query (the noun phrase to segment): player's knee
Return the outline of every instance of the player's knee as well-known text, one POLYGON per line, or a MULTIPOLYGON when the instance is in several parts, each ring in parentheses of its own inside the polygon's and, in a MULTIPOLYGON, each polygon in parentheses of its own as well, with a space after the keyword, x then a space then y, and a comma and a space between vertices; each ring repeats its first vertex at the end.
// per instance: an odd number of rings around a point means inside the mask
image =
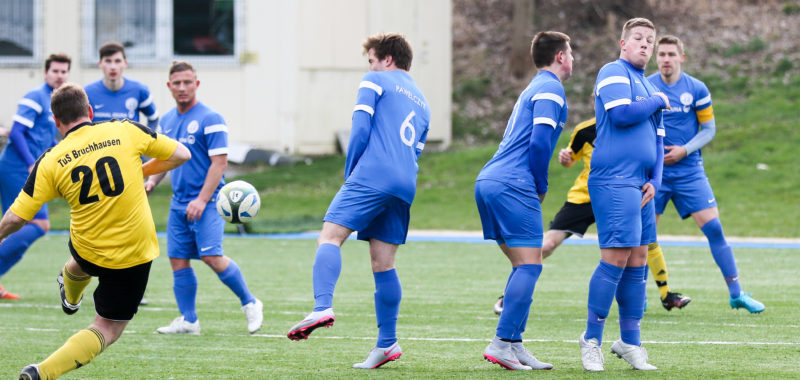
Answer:
POLYGON ((35 219, 31 221, 31 223, 36 225, 42 229, 44 233, 45 233, 49 232, 50 228, 50 223, 48 219, 35 219))

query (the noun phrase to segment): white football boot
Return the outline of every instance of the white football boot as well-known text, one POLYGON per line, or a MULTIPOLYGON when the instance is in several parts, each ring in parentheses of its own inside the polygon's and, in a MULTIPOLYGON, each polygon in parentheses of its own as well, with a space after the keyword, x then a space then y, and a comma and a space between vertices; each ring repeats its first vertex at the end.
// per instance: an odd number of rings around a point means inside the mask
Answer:
POLYGON ((618 357, 623 359, 633 366, 634 369, 639 370, 656 370, 658 368, 648 363, 648 355, 646 349, 641 346, 637 346, 625 343, 618 339, 611 347, 611 352, 617 355, 618 357))
POLYGON ((532 367, 522 364, 512 349, 511 344, 512 343, 500 341, 496 336, 491 343, 485 348, 483 355, 486 361, 497 364, 506 369, 511 370, 532 370, 532 367))
POLYGON ((394 344, 386 348, 373 347, 370 351, 364 362, 353 364, 353 368, 366 369, 376 369, 385 364, 391 361, 395 361, 402 355, 402 351, 398 343, 400 342, 395 342, 394 344))
POLYGON ((164 334, 181 334, 200 335, 200 328, 199 319, 193 323, 186 321, 183 316, 181 316, 174 319, 168 326, 160 327, 156 330, 157 333, 164 334))
POLYGON ((515 342, 511 344, 511 348, 514 353, 521 364, 528 366, 535 370, 549 370, 553 368, 552 364, 539 361, 525 348, 522 342, 515 342))
POLYGON ((287 337, 291 340, 300 341, 298 340, 307 339, 310 334, 317 328, 322 327, 329 327, 333 325, 335 320, 335 316, 332 308, 328 308, 321 311, 313 311, 302 321, 293 326, 287 334, 287 337))
POLYGON ((246 317, 247 323, 247 327, 250 334, 257 332, 261 328, 263 321, 263 303, 259 300, 255 298, 255 301, 247 304, 241 307, 246 317))
POLYGON ((587 371, 604 371, 604 358, 597 339, 595 338, 589 339, 588 341, 584 339, 585 332, 580 335, 579 342, 581 350, 581 357, 583 369, 587 371))

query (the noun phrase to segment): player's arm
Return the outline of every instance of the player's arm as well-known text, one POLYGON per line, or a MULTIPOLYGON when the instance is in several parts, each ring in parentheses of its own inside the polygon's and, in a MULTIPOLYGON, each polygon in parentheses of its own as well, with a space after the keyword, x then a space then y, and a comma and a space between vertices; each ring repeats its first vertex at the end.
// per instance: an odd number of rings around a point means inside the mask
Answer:
POLYGON ((418 160, 424 148, 427 139, 427 135, 430 128, 426 128, 421 135, 420 139, 415 147, 416 159, 418 160))
POLYGON ((182 143, 178 142, 171 156, 167 160, 152 159, 150 160, 142 166, 143 177, 148 179, 145 183, 145 189, 148 194, 156 187, 165 176, 167 172, 183 164, 191 158, 191 152, 182 143))
POLYGON ((534 182, 541 201, 548 188, 548 173, 550 158, 552 155, 555 137, 564 103, 563 90, 555 89, 556 91, 538 94, 533 97, 533 127, 529 149, 529 165, 534 178, 534 182))
POLYGON ((18 216, 10 210, 5 213, 5 214, 0 222, 0 246, 6 237, 22 228, 26 223, 27 221, 18 216))
POLYGON ((24 161, 29 172, 37 159, 32 154, 25 138, 25 132, 34 127, 34 121, 43 110, 42 104, 31 98, 27 96, 19 100, 17 111, 13 118, 13 124, 9 135, 9 139, 16 151, 24 161))
POLYGON ((141 91, 140 96, 139 110, 146 116, 147 120, 147 124, 150 128, 155 130, 158 126, 159 116, 154 102, 147 87, 143 87, 141 91))
POLYGON ((657 131, 656 138, 656 151, 657 155, 655 165, 649 174, 649 181, 643 186, 642 191, 644 193, 641 204, 641 208, 648 202, 653 199, 661 185, 663 172, 664 160, 664 141, 665 131, 662 120, 656 130, 657 131))
POLYGON ((376 73, 371 72, 364 75, 359 85, 356 104, 353 110, 352 124, 345 165, 344 178, 347 179, 355 168, 361 156, 366 149, 369 139, 371 125, 377 103, 382 95, 384 90, 380 84, 379 77, 376 73))
POLYGON ((189 221, 199 220, 207 204, 211 199, 216 189, 219 185, 223 175, 227 167, 227 153, 211 156, 210 155, 211 163, 205 178, 204 183, 198 196, 187 205, 186 213, 189 221))
POLYGON ((668 104, 665 96, 654 94, 648 98, 640 101, 632 101, 632 92, 630 79, 626 70, 618 64, 610 64, 603 67, 598 74, 598 81, 595 87, 595 95, 599 97, 612 125, 618 128, 627 128, 647 119, 656 111, 663 108, 668 108, 668 104))

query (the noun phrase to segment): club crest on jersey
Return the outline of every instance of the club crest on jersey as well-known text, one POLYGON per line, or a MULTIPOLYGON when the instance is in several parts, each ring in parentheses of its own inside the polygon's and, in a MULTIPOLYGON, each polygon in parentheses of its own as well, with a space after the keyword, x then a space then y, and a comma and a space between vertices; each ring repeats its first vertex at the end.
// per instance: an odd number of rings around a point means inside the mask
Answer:
POLYGON ((692 103, 693 103, 693 95, 687 92, 685 92, 680 95, 680 102, 682 103, 683 107, 683 111, 687 113, 690 112, 692 103))
POLYGON ((129 119, 133 119, 135 115, 135 113, 138 107, 138 100, 135 98, 131 97, 126 99, 125 103, 125 107, 128 111, 128 117, 129 119))
POLYGON ((190 122, 187 127, 187 131, 189 134, 193 134, 197 132, 199 128, 199 123, 195 120, 194 120, 190 122))

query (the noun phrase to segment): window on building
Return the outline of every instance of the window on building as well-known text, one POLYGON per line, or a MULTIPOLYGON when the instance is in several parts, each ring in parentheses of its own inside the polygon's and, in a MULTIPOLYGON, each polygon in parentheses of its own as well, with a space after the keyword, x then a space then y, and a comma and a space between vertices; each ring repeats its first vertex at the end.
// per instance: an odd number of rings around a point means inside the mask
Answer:
POLYGON ((40 56, 39 41, 40 32, 38 23, 41 13, 41 0, 0 0, 0 63, 35 63, 40 56))
POLYGON ((176 59, 186 58, 198 63, 208 62, 227 63, 238 63, 236 58, 239 47, 237 40, 241 33, 239 20, 243 0, 83 0, 84 9, 83 16, 84 39, 83 46, 84 60, 92 64, 99 59, 97 51, 102 44, 111 40, 118 41, 126 47, 126 55, 129 61, 140 64, 164 64, 176 59))

